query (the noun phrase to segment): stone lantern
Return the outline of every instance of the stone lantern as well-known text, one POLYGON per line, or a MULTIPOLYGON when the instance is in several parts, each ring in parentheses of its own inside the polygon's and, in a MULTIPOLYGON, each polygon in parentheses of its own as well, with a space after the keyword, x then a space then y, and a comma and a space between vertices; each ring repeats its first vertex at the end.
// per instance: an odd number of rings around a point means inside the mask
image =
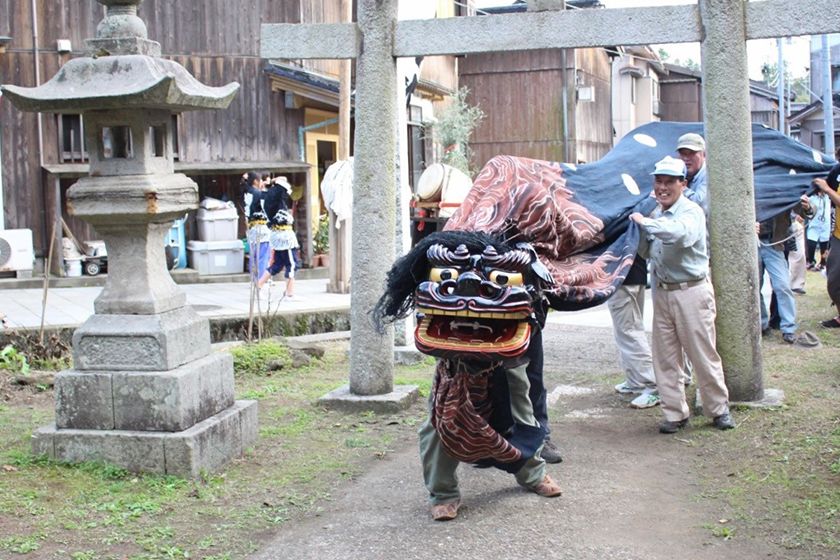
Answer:
POLYGON ((72 59, 49 81, 37 88, 3 86, 3 93, 20 110, 56 113, 83 113, 91 172, 71 187, 67 194, 69 212, 91 223, 105 240, 109 262, 107 283, 95 303, 95 312, 73 335, 74 368, 56 375, 56 424, 39 429, 33 436, 33 452, 64 461, 104 461, 131 470, 191 477, 220 467, 257 439, 257 402, 235 401, 232 357, 225 353, 211 353, 209 322, 186 304, 186 296, 172 280, 165 263, 164 238, 174 220, 198 205, 198 186, 188 177, 173 172, 173 114, 189 110, 227 108, 240 86, 236 83, 214 88, 201 84, 178 63, 160 58, 160 44, 147 39, 145 23, 136 15, 140 0, 96 0, 107 7, 107 15, 97 27, 97 37, 87 41, 90 56, 72 59))

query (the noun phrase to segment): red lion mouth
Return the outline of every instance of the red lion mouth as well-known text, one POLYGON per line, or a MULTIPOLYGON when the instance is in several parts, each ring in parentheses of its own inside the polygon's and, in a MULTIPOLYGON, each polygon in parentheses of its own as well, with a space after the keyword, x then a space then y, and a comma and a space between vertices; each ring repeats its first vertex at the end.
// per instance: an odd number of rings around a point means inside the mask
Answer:
POLYGON ((484 360, 518 357, 527 350, 531 334, 531 327, 527 320, 527 314, 477 313, 469 311, 457 312, 453 315, 444 314, 437 310, 418 308, 418 321, 415 333, 415 342, 419 350, 428 354, 442 356, 467 355, 484 360))

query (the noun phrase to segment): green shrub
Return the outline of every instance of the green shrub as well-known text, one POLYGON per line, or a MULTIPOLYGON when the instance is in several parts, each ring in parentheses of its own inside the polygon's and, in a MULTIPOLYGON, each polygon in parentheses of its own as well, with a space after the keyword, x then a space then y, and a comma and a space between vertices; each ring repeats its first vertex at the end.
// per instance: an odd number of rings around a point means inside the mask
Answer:
POLYGON ((291 360, 288 348, 275 340, 268 339, 259 342, 247 344, 236 347, 231 350, 234 360, 234 369, 237 374, 248 375, 265 375, 268 370, 268 363, 275 361, 281 361, 284 370, 291 366, 291 360))
POLYGON ((452 97, 452 103, 444 109, 436 122, 427 124, 434 132, 436 141, 440 143, 443 150, 442 162, 458 169, 470 176, 476 175, 470 168, 471 151, 468 144, 470 136, 485 116, 484 112, 477 106, 470 105, 466 99, 469 93, 468 88, 462 87, 452 97))
POLYGON ((30 367, 24 354, 19 351, 13 346, 10 344, 4 347, 0 352, 0 369, 8 370, 14 373, 20 373, 26 375, 29 371, 30 367))

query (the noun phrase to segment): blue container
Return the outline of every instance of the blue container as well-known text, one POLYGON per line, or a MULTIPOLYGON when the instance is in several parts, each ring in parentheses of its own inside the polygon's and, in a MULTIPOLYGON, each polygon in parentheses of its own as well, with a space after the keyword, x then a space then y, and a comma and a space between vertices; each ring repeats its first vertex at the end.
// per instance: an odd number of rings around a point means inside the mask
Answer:
POLYGON ((166 238, 166 245, 171 247, 177 250, 177 260, 174 268, 179 269, 187 268, 187 252, 185 236, 185 218, 174 221, 173 225, 170 229, 166 238))

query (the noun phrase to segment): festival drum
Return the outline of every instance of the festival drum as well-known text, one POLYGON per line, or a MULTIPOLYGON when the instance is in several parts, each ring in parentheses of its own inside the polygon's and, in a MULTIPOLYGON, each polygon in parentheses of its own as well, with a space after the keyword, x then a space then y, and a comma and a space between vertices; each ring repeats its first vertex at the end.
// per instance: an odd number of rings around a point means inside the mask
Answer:
POLYGON ((442 188, 445 178, 446 172, 444 164, 436 163, 426 168, 420 176, 416 189, 417 198, 422 202, 438 202, 441 198, 442 188))

